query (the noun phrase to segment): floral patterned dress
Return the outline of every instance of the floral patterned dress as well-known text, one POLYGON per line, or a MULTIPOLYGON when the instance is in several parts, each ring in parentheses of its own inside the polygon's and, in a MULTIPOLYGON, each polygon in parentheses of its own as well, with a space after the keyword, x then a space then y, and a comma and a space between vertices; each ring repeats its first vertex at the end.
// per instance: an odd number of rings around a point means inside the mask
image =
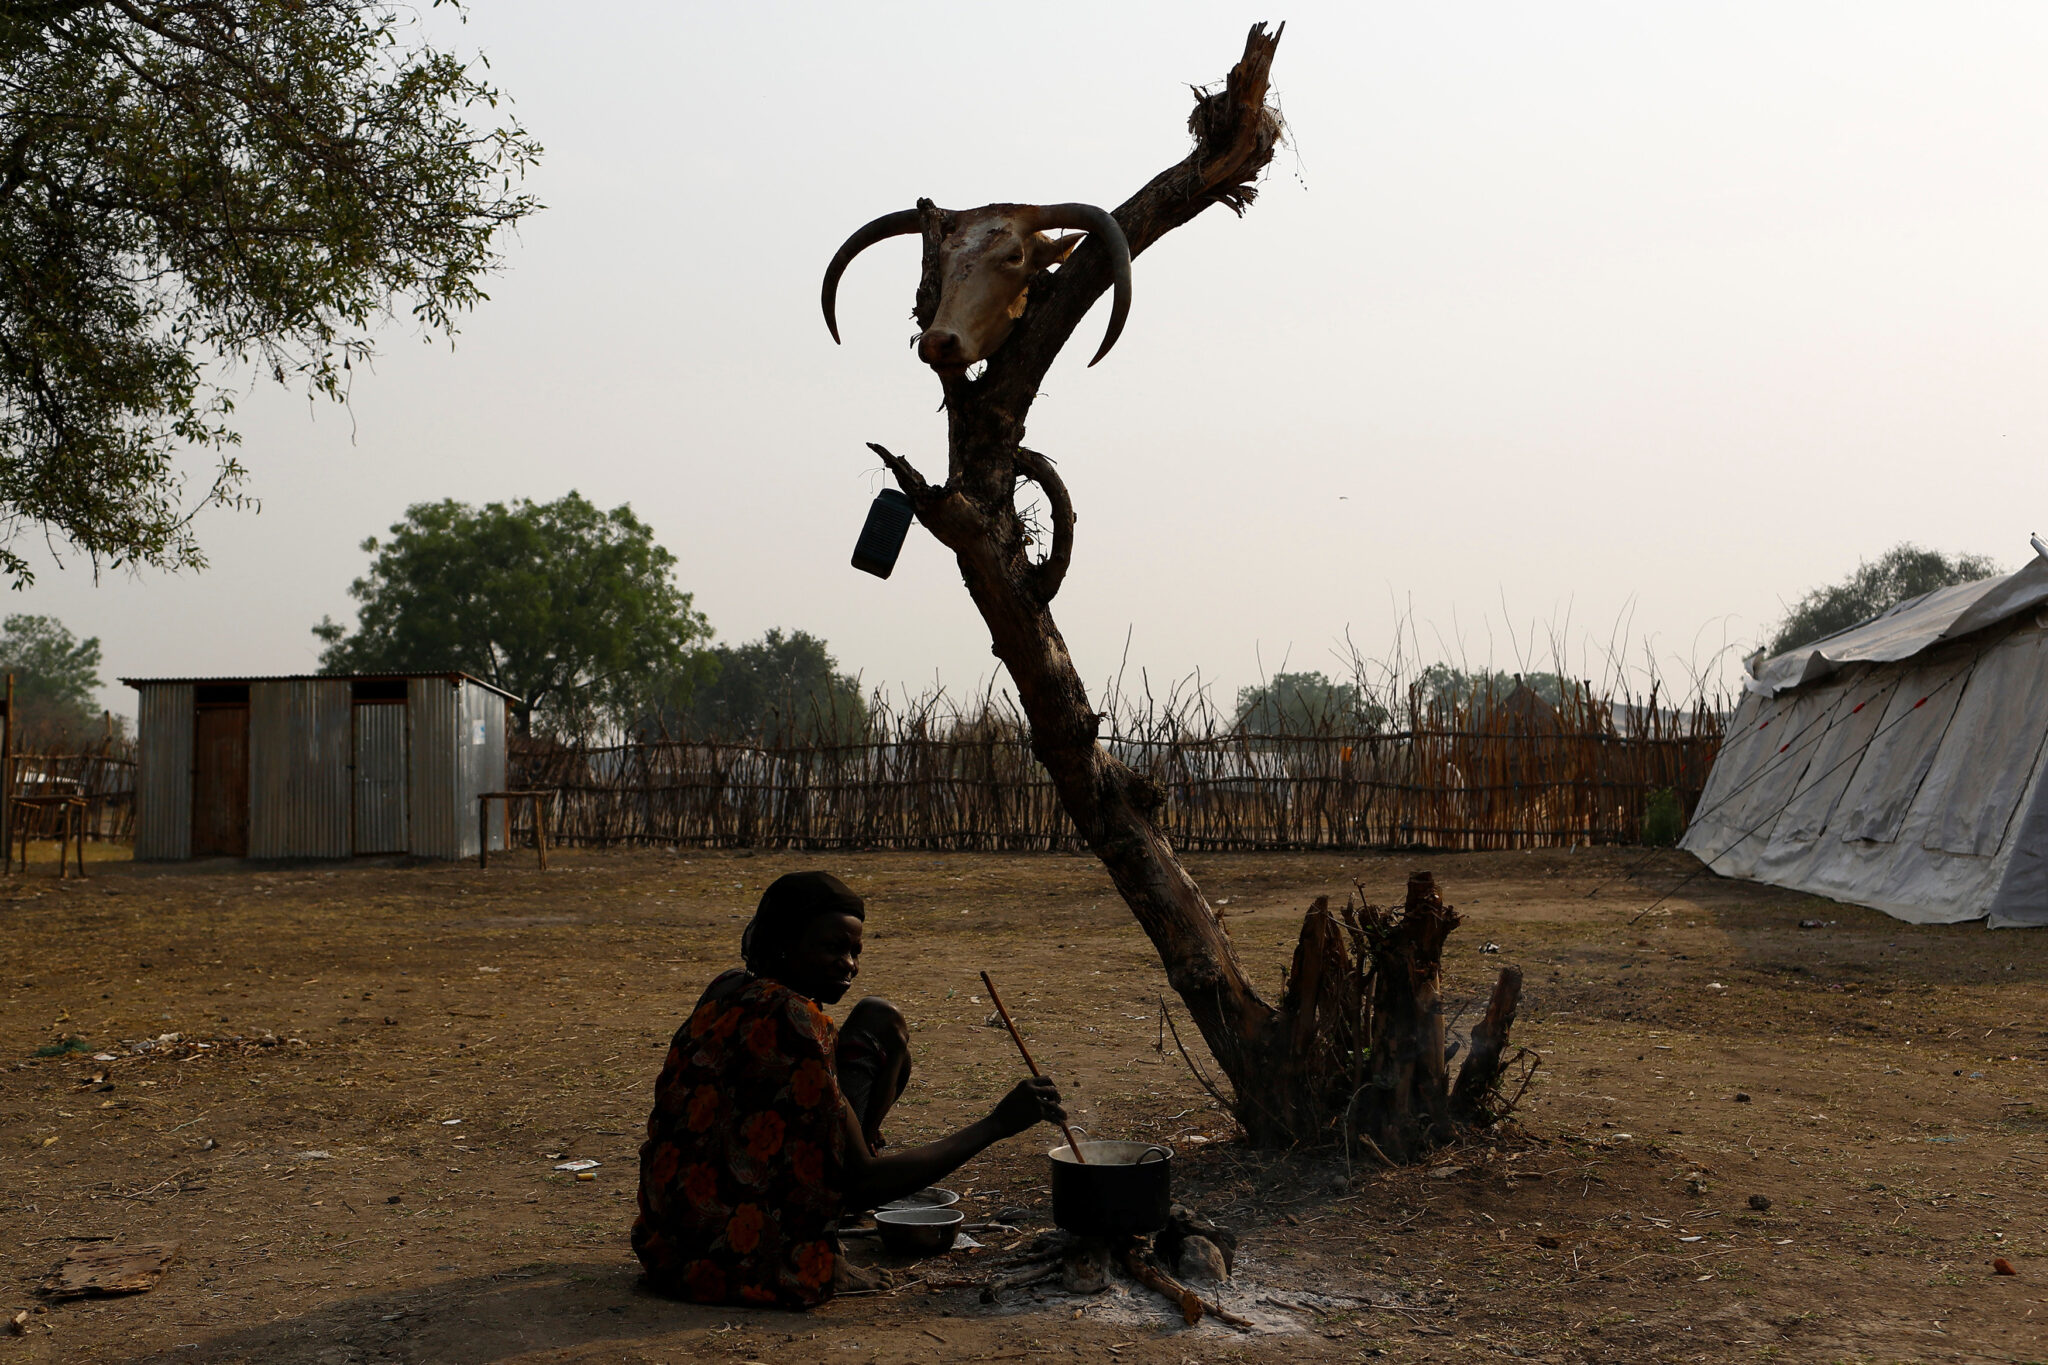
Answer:
POLYGON ((834 1060, 836 1028, 811 1000, 775 981, 735 969, 715 979, 674 1039, 659 1079, 640 1159, 639 1215, 632 1230, 632 1245, 656 1291, 697 1302, 806 1308, 829 1299, 837 1247, 833 1224, 842 1211, 842 1156, 846 1130, 834 1060))

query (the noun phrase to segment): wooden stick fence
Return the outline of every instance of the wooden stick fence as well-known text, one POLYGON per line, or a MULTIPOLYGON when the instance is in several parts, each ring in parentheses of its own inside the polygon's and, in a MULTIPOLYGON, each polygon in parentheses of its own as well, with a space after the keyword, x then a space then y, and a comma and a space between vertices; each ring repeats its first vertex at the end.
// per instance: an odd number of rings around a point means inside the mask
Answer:
MULTIPOLYGON (((1177 848, 1194 851, 1343 849, 1414 846, 1475 850, 1637 843, 1650 796, 1668 788, 1689 818, 1721 741, 1722 713, 1706 705, 1680 709, 1601 698, 1574 687, 1554 704, 1520 687, 1507 694, 1427 701, 1411 690, 1405 710, 1378 727, 1330 724, 1272 733, 1240 731, 1198 707, 1122 709, 1107 727, 1109 751, 1159 785, 1163 825, 1177 848)), ((1031 752, 1027 728, 1001 698, 983 698, 973 713, 948 712, 927 698, 899 712, 874 705, 857 726, 814 726, 812 731, 857 730, 838 740, 809 739, 794 731, 759 744, 681 738, 606 744, 513 739, 506 788, 545 796, 549 844, 1075 852, 1083 846, 1031 752)), ((14 755, 12 797, 82 797, 86 838, 125 840, 133 836, 135 766, 130 745, 112 739, 78 752, 25 751, 14 755)), ((31 802, 15 816, 35 840, 58 836, 56 802, 31 802)), ((534 801, 512 804, 512 841, 531 839, 534 801)))
MULTIPOLYGON (((1690 814, 1722 737, 1718 712, 1621 706, 1579 694, 1556 706, 1515 693, 1412 707, 1405 728, 1358 733, 1209 733, 1156 722, 1105 740, 1112 754, 1155 780, 1163 793, 1162 822, 1176 847, 1187 850, 1283 850, 1425 845, 1453 849, 1509 849, 1637 842, 1650 795, 1668 788, 1690 814)), ((552 793, 549 839, 558 844, 1026 851, 1079 849, 1080 841, 1013 715, 985 713, 950 725, 872 719, 858 741, 748 744, 679 740, 600 745, 515 740, 508 783, 552 793)))

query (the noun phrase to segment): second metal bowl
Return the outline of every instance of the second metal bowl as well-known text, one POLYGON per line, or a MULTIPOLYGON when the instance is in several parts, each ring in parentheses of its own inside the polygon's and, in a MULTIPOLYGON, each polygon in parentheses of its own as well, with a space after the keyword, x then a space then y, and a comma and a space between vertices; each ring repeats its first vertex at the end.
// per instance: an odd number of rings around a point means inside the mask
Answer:
POLYGON ((901 1254, 935 1254, 947 1251, 953 1246, 964 1221, 964 1215, 958 1209, 929 1207, 904 1209, 881 1209, 874 1214, 880 1238, 887 1250, 901 1254))

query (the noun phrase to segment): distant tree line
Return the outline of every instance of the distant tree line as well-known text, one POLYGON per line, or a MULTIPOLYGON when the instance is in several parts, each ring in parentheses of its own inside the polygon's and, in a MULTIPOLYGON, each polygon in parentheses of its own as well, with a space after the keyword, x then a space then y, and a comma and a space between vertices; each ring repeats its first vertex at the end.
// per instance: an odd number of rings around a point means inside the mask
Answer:
POLYGON ((857 677, 841 672, 825 641, 800 630, 788 633, 771 627, 760 640, 736 646, 716 645, 701 659, 699 671, 642 718, 636 728, 645 738, 694 737, 759 740, 786 734, 813 742, 843 741, 863 732, 869 712, 857 677))
MULTIPOLYGON (((1234 725, 1247 734, 1375 733, 1397 720, 1387 706, 1356 681, 1335 680, 1320 671, 1283 671, 1264 682, 1238 689, 1234 725)), ((1468 705, 1475 700, 1503 701, 1524 686, 1551 706, 1561 705, 1570 681, 1552 672, 1518 674, 1486 669, 1470 670, 1439 662, 1422 669, 1414 680, 1414 700, 1422 706, 1468 705)), ((1394 701, 1404 707, 1409 699, 1405 694, 1394 701)))
POLYGON ((15 613, 0 621, 0 673, 13 675, 17 747, 55 745, 100 737, 107 721, 95 698, 100 687, 101 645, 97 637, 80 640, 55 617, 15 613))
POLYGON ((1841 582, 1809 590, 1793 604, 1764 647, 1769 657, 1827 638, 1872 619, 1898 605, 1938 589, 1992 577, 2002 571, 1992 558, 1973 554, 1950 555, 1902 542, 1871 561, 1864 561, 1841 582))
POLYGON ((841 672, 823 640, 802 631, 769 630, 758 642, 712 645, 713 628, 674 581, 675 559, 625 504, 606 512, 573 491, 550 503, 526 500, 473 506, 451 500, 413 505, 385 537, 362 542, 372 564, 348 589, 359 605, 356 629, 325 618, 313 631, 324 643, 320 665, 329 673, 464 671, 502 688, 517 698, 512 707, 520 733, 586 736, 603 733, 742 740, 782 734, 821 738, 858 732, 866 712, 857 679, 841 672))
MULTIPOLYGON (((316 628, 326 672, 464 671, 507 689, 522 733, 829 742, 860 734, 869 712, 858 677, 841 669, 825 640, 800 629, 773 628, 749 643, 715 643, 712 625, 674 581, 675 559, 625 504, 606 512, 573 491, 550 503, 418 503, 383 537, 362 542, 372 564, 348 589, 359 605, 355 630, 325 618, 316 628)), ((1794 603, 1766 646, 1772 654, 1825 638, 1928 591, 1997 574, 1993 560, 1899 545, 1862 564, 1843 581, 1810 590, 1794 603)), ((1395 722, 1388 703, 1360 683, 1297 669, 1238 690, 1233 721, 1245 733, 1375 732, 1395 722)), ((18 670, 23 676, 65 678, 70 702, 46 704, 75 719, 96 685, 97 640, 78 643, 48 618, 16 617, 7 622, 11 650, 48 661, 18 670)), ((1553 672, 1512 673, 1437 663, 1416 675, 1414 696, 1424 707, 1504 699, 1523 687, 1551 706, 1562 705, 1573 681, 1553 672)))

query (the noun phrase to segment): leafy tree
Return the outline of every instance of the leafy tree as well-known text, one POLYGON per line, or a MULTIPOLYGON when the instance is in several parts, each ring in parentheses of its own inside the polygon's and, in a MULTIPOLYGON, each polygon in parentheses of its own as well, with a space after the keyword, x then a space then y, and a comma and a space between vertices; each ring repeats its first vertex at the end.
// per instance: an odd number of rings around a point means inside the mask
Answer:
POLYGON ((720 645, 711 650, 705 677, 674 689, 670 702, 646 729, 704 737, 753 740, 785 736, 816 742, 848 739, 863 729, 867 713, 858 678, 841 672, 825 641, 800 630, 789 633, 770 628, 760 640, 737 646, 720 645))
POLYGON ((429 333, 453 334, 453 317, 485 297, 478 282, 498 263, 493 237, 538 206, 512 187, 540 150, 513 120, 482 130, 501 97, 461 59, 417 40, 415 12, 375 0, 32 0, 0 7, 0 569, 21 584, 32 575, 10 540, 36 527, 107 565, 204 566, 190 521, 206 505, 239 502, 246 471, 232 455, 230 372, 246 368, 344 400, 354 366, 373 354, 367 330, 402 303, 429 333), (189 444, 220 451, 210 482, 189 500, 175 458, 189 444))
POLYGON ((1423 669, 1416 680, 1424 703, 1468 704, 1477 699, 1491 698, 1495 703, 1504 700, 1520 686, 1526 686, 1544 701, 1554 706, 1562 705, 1566 689, 1574 685, 1554 672, 1514 674, 1498 670, 1465 670, 1446 663, 1436 663, 1423 669))
POLYGON ((327 644, 320 661, 329 673, 463 670, 514 693, 520 732, 531 733, 537 720, 555 731, 580 733, 628 724, 648 706, 657 686, 693 676, 711 628, 671 579, 675 560, 625 504, 605 513, 574 491, 552 503, 489 503, 480 508, 449 500, 412 506, 384 542, 367 538, 361 548, 375 556, 368 574, 352 583, 349 592, 360 604, 356 633, 327 618, 313 632, 327 644))
POLYGON ((1998 563, 1986 556, 1963 554, 1951 556, 1903 542, 1872 561, 1863 561, 1843 582, 1810 590, 1791 607, 1766 648, 1771 657, 1835 634, 1862 623, 1903 602, 1943 587, 1984 579, 2000 573, 1998 563))
POLYGON ((1351 733, 1375 731, 1389 719, 1384 708, 1367 696, 1356 683, 1336 683, 1319 671, 1280 672, 1265 683, 1239 688, 1236 725, 1247 733, 1301 735, 1323 732, 1351 733))
POLYGON ((25 731, 32 741, 67 734, 82 734, 99 723, 102 714, 95 697, 100 686, 101 648, 98 638, 79 639, 56 618, 15 613, 0 623, 0 673, 13 673, 18 733, 25 731))

